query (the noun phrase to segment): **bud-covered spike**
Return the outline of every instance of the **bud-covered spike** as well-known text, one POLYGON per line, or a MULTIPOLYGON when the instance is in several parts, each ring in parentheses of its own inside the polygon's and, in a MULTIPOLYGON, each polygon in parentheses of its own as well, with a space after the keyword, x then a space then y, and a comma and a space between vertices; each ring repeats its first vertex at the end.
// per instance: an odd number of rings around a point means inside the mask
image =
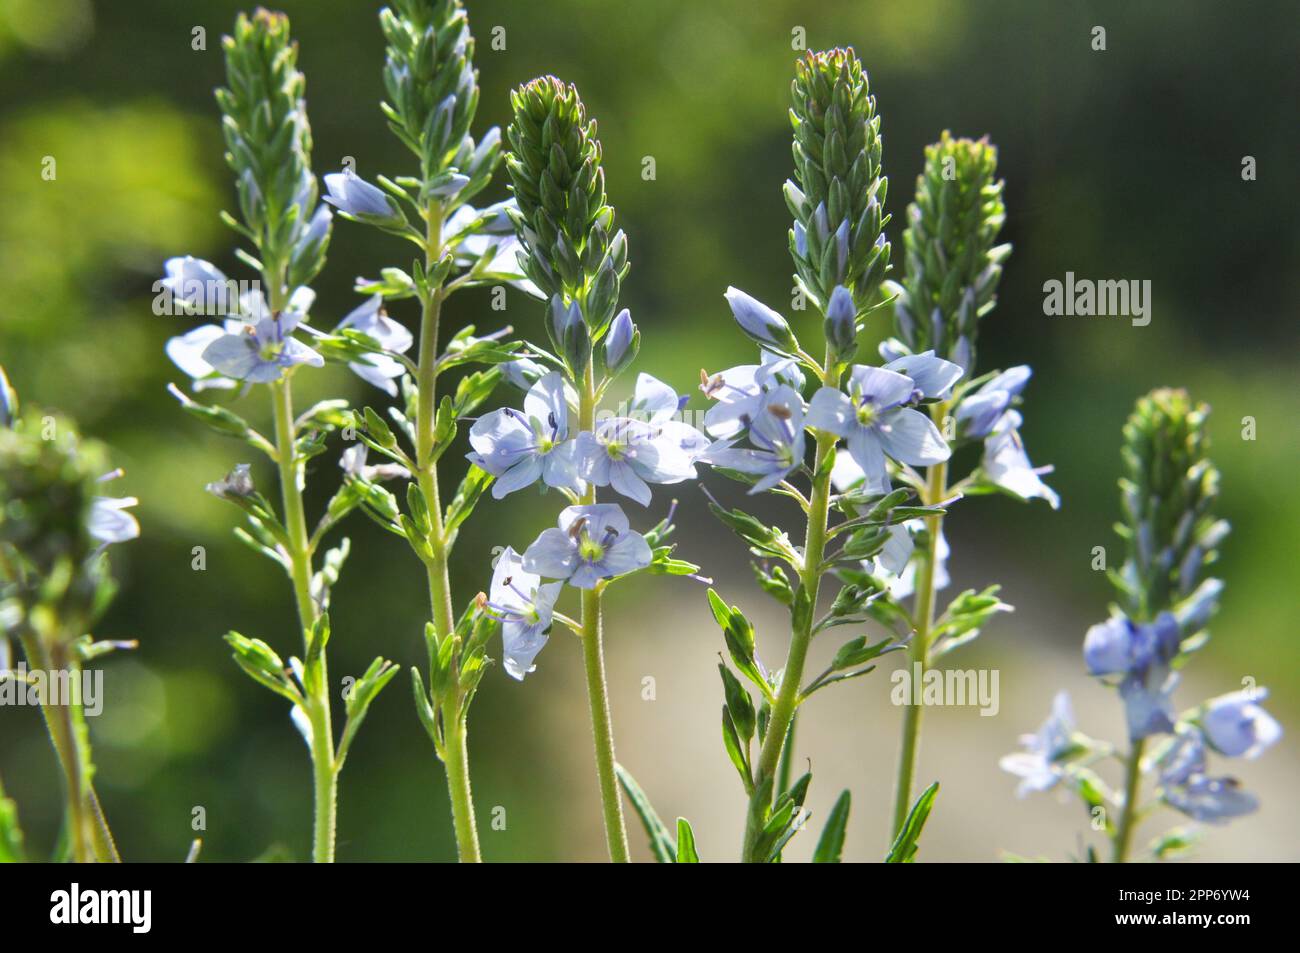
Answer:
POLYGON ((311 281, 322 267, 329 236, 329 217, 318 210, 318 186, 311 169, 312 138, 305 105, 305 79, 297 67, 297 44, 290 39, 289 21, 283 14, 258 9, 251 17, 240 13, 231 36, 223 38, 228 86, 217 90, 216 97, 222 112, 227 161, 236 175, 241 217, 254 238, 264 264, 285 269, 285 287, 271 290, 271 297, 311 281))
POLYGON ((908 224, 903 237, 907 274, 902 286, 890 285, 888 290, 899 294, 895 306, 896 333, 914 353, 933 349, 938 356, 958 363, 969 372, 974 366, 978 320, 995 307, 997 286, 1010 245, 994 245, 1005 218, 1002 181, 997 179, 997 150, 987 139, 954 138, 945 130, 939 142, 925 148, 925 169, 918 178, 915 202, 908 208, 908 224))
POLYGON ((475 45, 461 0, 396 0, 379 14, 387 45, 383 77, 389 101, 383 106, 393 132, 420 160, 423 181, 430 182, 454 170, 471 181, 457 192, 457 199, 464 201, 487 184, 499 158, 498 136, 491 130, 478 147, 469 133, 479 101, 478 74, 473 65, 475 45))
POLYGON ((796 75, 792 85, 793 152, 797 185, 788 182, 784 193, 795 222, 791 244, 798 279, 824 312, 836 285, 846 286, 860 307, 868 306, 889 268, 890 247, 882 235, 889 218, 883 214, 888 181, 882 176, 880 122, 864 68, 851 48, 809 53, 796 63, 796 75))
POLYGON ((528 275, 548 296, 558 294, 568 301, 577 301, 596 341, 614 316, 620 287, 628 269, 625 235, 614 229, 614 210, 607 204, 601 162, 602 152, 594 120, 589 120, 576 88, 548 75, 517 88, 511 96, 514 117, 507 134, 512 150, 505 160, 519 210, 512 218, 527 257, 523 264, 528 275))
MULTIPOLYGON (((1124 477, 1120 480, 1123 520, 1120 529, 1127 543, 1127 557, 1118 581, 1132 617, 1146 620, 1192 593, 1201 582, 1201 571, 1217 559, 1217 547, 1229 530, 1226 522, 1216 518, 1213 511, 1219 492, 1219 473, 1208 456, 1208 404, 1194 403, 1183 389, 1158 389, 1139 399, 1123 430, 1124 477)), ((1199 616, 1208 616, 1208 611, 1197 610, 1199 616)))

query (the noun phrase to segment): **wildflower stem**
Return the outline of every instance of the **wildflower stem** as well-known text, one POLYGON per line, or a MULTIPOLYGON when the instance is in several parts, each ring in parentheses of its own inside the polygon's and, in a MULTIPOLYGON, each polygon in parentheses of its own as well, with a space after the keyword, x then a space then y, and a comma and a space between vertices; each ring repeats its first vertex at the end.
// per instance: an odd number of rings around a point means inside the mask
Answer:
MULTIPOLYGON (((742 856, 745 862, 760 863, 768 859, 758 855, 758 844, 774 796, 779 794, 775 784, 796 708, 800 700, 800 684, 810 643, 821 578, 821 566, 825 555, 831 486, 830 471, 837 438, 833 433, 818 432, 802 569, 800 576, 800 601, 806 602, 807 610, 793 614, 792 636, 781 680, 755 770, 754 793, 748 813, 742 856), (766 798, 767 804, 754 803, 753 798, 766 798)), ((839 387, 839 367, 828 352, 826 364, 829 369, 823 378, 830 387, 839 387)))
MULTIPOLYGON (((96 830, 103 822, 103 813, 92 806, 93 789, 86 769, 90 761, 88 752, 85 748, 84 722, 78 727, 70 700, 53 700, 49 695, 54 678, 45 678, 40 695, 40 708, 64 777, 66 797, 66 819, 73 862, 84 863, 100 860, 119 860, 113 847, 111 855, 103 849, 105 843, 112 846, 112 839, 105 826, 102 830, 96 830)), ((79 670, 70 660, 55 655, 55 650, 46 648, 38 634, 20 636, 30 668, 49 673, 67 667, 69 674, 68 685, 77 685, 79 670)))
MULTIPOLYGON (((584 589, 581 598, 583 652, 607 844, 610 861, 617 863, 627 863, 630 859, 620 790, 615 771, 615 752, 602 646, 601 589, 584 589)), ((593 431, 595 424, 596 388, 594 378, 593 360, 588 359, 580 396, 579 431, 593 431)), ((589 484, 582 503, 590 505, 596 502, 596 488, 589 484)))
MULTIPOLYGON (((434 445, 436 414, 436 373, 441 305, 447 291, 436 287, 423 296, 417 373, 416 450, 416 477, 429 514, 431 525, 429 537, 430 558, 425 561, 433 623, 440 639, 453 637, 454 613, 448 568, 448 547, 444 529, 434 445)), ((447 695, 442 699, 442 719, 445 736, 443 757, 459 858, 462 862, 481 862, 481 854, 476 827, 468 764, 466 715, 459 680, 459 655, 452 653, 447 695)), ((431 271, 442 255, 443 209, 434 201, 425 208, 426 230, 424 243, 426 272, 431 271)))
MULTIPOLYGON (((908 650, 908 670, 910 675, 916 675, 918 664, 922 678, 929 665, 930 639, 934 621, 937 546, 942 527, 943 515, 927 517, 927 542, 919 566, 913 616, 915 628, 908 650)), ((909 813, 917 753, 919 746, 922 705, 914 701, 916 685, 905 706, 896 787, 893 820, 890 835, 891 842, 897 837, 909 813)), ((923 504, 936 506, 947 497, 947 461, 928 467, 923 504)), ((940 425, 947 411, 947 403, 939 403, 932 406, 931 416, 940 425)))
POLYGON ((1137 819, 1137 803, 1141 774, 1140 766, 1146 739, 1138 739, 1132 743, 1132 748, 1127 759, 1124 800, 1119 821, 1113 843, 1112 863, 1124 863, 1128 855, 1133 832, 1137 819))
MULTIPOLYGON (((272 383, 276 450, 290 560, 290 573, 305 648, 318 617, 318 611, 310 591, 312 571, 311 554, 300 483, 303 463, 297 452, 290 376, 286 376, 272 383)), ((314 793, 313 860, 318 863, 334 862, 337 804, 337 787, 326 653, 322 651, 319 658, 320 674, 314 681, 320 688, 309 695, 304 706, 310 726, 314 793)), ((281 282, 272 283, 272 308, 278 310, 281 282)))

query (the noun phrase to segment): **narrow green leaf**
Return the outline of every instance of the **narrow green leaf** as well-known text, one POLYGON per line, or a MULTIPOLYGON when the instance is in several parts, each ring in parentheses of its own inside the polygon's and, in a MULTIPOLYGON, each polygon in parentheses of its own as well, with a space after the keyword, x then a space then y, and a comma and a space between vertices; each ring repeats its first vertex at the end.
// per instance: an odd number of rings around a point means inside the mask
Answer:
POLYGON ((812 863, 841 863, 842 853, 851 804, 851 792, 846 789, 840 795, 832 808, 813 854, 812 863))
POLYGON ((700 861, 697 851, 693 831, 689 822, 684 818, 678 817, 677 822, 678 841, 677 845, 676 858, 676 863, 699 863, 700 861))
POLYGON ((885 863, 912 863, 919 846, 919 838, 928 817, 939 786, 937 781, 931 784, 918 798, 908 815, 902 829, 885 859, 885 863))
POLYGON ((678 850, 670 832, 653 807, 649 799, 630 773, 620 764, 615 763, 615 768, 617 776, 632 805, 649 837, 651 850, 659 863, 675 863, 678 850))

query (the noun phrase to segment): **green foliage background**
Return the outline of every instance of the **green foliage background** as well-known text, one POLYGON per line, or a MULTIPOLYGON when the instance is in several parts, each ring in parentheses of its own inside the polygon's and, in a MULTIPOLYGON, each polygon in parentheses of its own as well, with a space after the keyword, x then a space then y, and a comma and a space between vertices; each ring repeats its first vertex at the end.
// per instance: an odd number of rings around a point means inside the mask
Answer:
MULTIPOLYGON (((1077 851, 1087 818, 1047 798, 1020 805, 995 760, 1044 717, 1056 686, 1072 688, 1087 730, 1119 737, 1118 704, 1082 675, 1078 648, 1087 625, 1104 617, 1108 585, 1089 565, 1098 544, 1117 557, 1118 430, 1134 399, 1155 385, 1182 385, 1213 405, 1214 455, 1223 472, 1223 513, 1234 525, 1219 572, 1229 583, 1214 639, 1177 697, 1186 705, 1255 677, 1292 733, 1260 763, 1233 766, 1265 802, 1261 814, 1209 838, 1202 855, 1295 860, 1300 827, 1294 806, 1300 655, 1296 609, 1297 329, 1300 277, 1294 165, 1299 145, 1294 3, 1046 4, 1042 2, 710 0, 504 2, 469 2, 483 90, 479 129, 508 120, 508 89, 544 71, 577 82, 602 131, 610 197, 629 236, 633 268, 623 293, 645 335, 639 367, 687 390, 698 373, 751 359, 721 297, 731 283, 780 308, 791 285, 781 184, 790 171, 788 108, 792 28, 805 27, 808 47, 853 44, 868 67, 881 114, 896 248, 924 146, 945 128, 998 143, 1013 245, 997 308, 981 329, 981 365, 1033 364, 1024 433, 1035 462, 1054 462, 1061 512, 989 498, 963 504, 950 522, 957 585, 1005 582, 1004 597, 1019 608, 952 664, 1002 670, 1000 717, 941 711, 931 722, 919 773, 944 781, 921 857, 994 859, 999 848, 1060 858, 1077 851), (1041 284, 1064 275, 1152 280, 1153 322, 1043 316, 1041 284), (1089 48, 1095 24, 1107 27, 1107 51, 1089 48), (1258 180, 1241 180, 1245 155, 1258 160, 1258 180), (1244 416, 1256 419, 1257 440, 1241 439, 1244 416), (501 26, 507 49, 491 50, 491 28, 501 26), (642 179, 644 156, 655 157, 656 179, 642 179)), ((296 643, 287 586, 229 535, 235 512, 201 491, 247 453, 197 431, 163 391, 176 374, 161 345, 188 323, 150 313, 151 288, 167 255, 194 253, 244 278, 216 212, 233 204, 211 91, 223 78, 218 39, 242 5, 224 0, 3 0, 0 4, 0 358, 25 400, 64 410, 112 446, 128 477, 114 488, 139 496, 143 538, 114 552, 122 590, 100 636, 141 639, 139 652, 107 661, 107 711, 92 724, 102 796, 127 859, 182 859, 196 806, 206 809, 205 857, 250 860, 277 844, 304 857, 310 825, 307 756, 282 704, 238 673, 219 635, 231 627, 286 648, 296 643), (207 547, 207 571, 190 569, 193 546, 207 547), (42 180, 42 157, 56 158, 57 179, 42 180), (206 51, 191 48, 194 28, 206 29, 206 51)), ((721 646, 700 586, 662 579, 618 593, 610 620, 611 689, 620 754, 666 816, 691 815, 705 860, 736 855, 743 801, 714 732, 719 695, 710 661, 721 646), (643 701, 645 676, 654 677, 656 701, 643 701)), ((578 652, 558 633, 525 685, 491 672, 470 721, 473 770, 487 859, 597 858, 602 849, 578 652), (491 829, 493 808, 504 808, 505 831, 491 829)), ((440 771, 401 685, 380 697, 341 780, 340 859, 447 859, 455 854, 440 771)), ((301 46, 319 174, 354 156, 361 175, 401 172, 407 160, 381 120, 379 4, 349 0, 285 1, 301 46)), ((803 728, 815 772, 813 808, 824 816, 841 785, 855 787, 848 857, 881 857, 899 714, 887 702, 886 672, 849 685, 803 728)), ((411 665, 421 654, 422 576, 405 548, 358 519, 350 528, 356 549, 335 601, 334 673, 358 672, 378 652, 411 665)), ((34 711, 0 711, 0 771, 37 851, 52 842, 58 819, 57 774, 34 711)), ((696 488, 683 488, 683 556, 704 564, 730 598, 753 610, 770 662, 785 652, 778 613, 765 617, 738 544, 708 520, 696 488)), ((559 504, 520 497, 481 509, 458 548, 453 580, 465 598, 486 584, 491 547, 526 544, 559 504)), ((355 305, 351 279, 406 260, 407 248, 366 228, 338 222, 314 319, 329 324, 355 305)), ((477 292, 453 299, 450 322, 540 330, 541 308, 512 292, 504 317, 477 292)), ((373 403, 380 396, 343 371, 300 374, 301 403, 342 390, 373 403)))

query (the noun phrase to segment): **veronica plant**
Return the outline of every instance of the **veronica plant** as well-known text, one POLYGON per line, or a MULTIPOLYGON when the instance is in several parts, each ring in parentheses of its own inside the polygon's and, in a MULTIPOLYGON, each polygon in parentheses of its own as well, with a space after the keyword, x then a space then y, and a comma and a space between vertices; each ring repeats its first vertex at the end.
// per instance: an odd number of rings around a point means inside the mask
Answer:
MULTIPOLYGON (((1005 217, 1002 182, 996 178, 997 150, 986 140, 955 139, 946 132, 928 148, 903 238, 907 271, 901 284, 886 282, 885 291, 893 297, 896 336, 881 344, 880 353, 903 371, 927 357, 946 359, 961 372, 928 408, 942 435, 943 451, 927 462, 924 477, 904 465, 899 468, 900 479, 917 489, 924 503, 934 505, 954 497, 1000 492, 1020 500, 1041 499, 1056 509, 1060 498, 1040 479, 1051 467, 1035 468, 1030 462, 1019 433, 1023 420, 1017 406, 1032 371, 1024 365, 976 376, 978 327, 996 305, 996 289, 1011 246, 995 243, 1005 217), (964 478, 953 480, 949 457, 972 444, 982 448, 979 463, 964 478)), ((1011 608, 998 598, 999 586, 963 591, 938 612, 936 592, 946 586, 948 550, 939 514, 896 531, 896 548, 881 562, 901 573, 878 610, 913 631, 908 650, 909 675, 923 680, 931 665, 954 649, 975 639, 990 618, 1011 608), (911 608, 901 603, 910 594, 911 608)), ((922 704, 919 691, 910 691, 905 702, 892 831, 894 837, 906 828, 920 736, 922 704)), ((863 460, 854 458, 872 480, 872 473, 863 460)))
MULTIPOLYGON (((1172 698, 1183 664, 1208 641, 1207 623, 1217 609, 1223 581, 1206 575, 1230 526, 1213 512, 1219 493, 1219 473, 1208 456, 1207 405, 1193 402, 1184 390, 1158 389, 1140 399, 1124 427, 1124 476, 1120 481, 1123 521, 1116 528, 1125 543, 1126 557, 1120 569, 1108 574, 1119 596, 1109 619, 1088 629, 1082 651, 1088 672, 1116 688, 1125 709, 1128 751, 1085 735, 1076 728, 1068 696, 1058 693, 1050 717, 1037 734, 1024 738, 1025 751, 1004 757, 1002 767, 1021 778, 1020 795, 1065 784, 1095 817, 1103 820, 1114 863, 1129 860, 1136 828, 1156 805, 1141 803, 1143 778, 1153 777, 1158 801, 1196 821, 1220 824, 1255 810, 1259 803, 1231 777, 1210 774, 1209 753, 1253 759, 1281 738, 1281 726, 1261 707, 1268 691, 1253 684, 1176 714, 1172 698), (1111 790, 1093 766, 1111 758, 1123 763, 1123 789, 1111 790), (1118 811, 1118 822, 1111 821, 1111 809, 1118 811)), ((1177 827, 1151 841, 1146 854, 1158 860, 1186 849, 1193 835, 1177 827)))
POLYGON ((644 534, 635 530, 621 504, 597 501, 600 487, 647 507, 652 502, 650 484, 674 484, 696 477, 695 461, 709 441, 677 415, 686 403, 672 388, 647 374, 640 374, 625 414, 597 413, 614 379, 632 363, 641 337, 627 309, 618 310, 619 289, 628 269, 627 242, 606 199, 601 145, 576 88, 545 76, 514 91, 507 163, 516 204, 509 212, 522 248, 518 259, 531 282, 547 296, 548 347, 528 342, 530 356, 506 366, 511 381, 527 389, 522 410, 507 407, 479 419, 471 431, 472 461, 497 476, 494 493, 500 497, 533 484, 556 490, 572 504, 518 557, 508 548, 498 561, 487 609, 501 620, 506 671, 519 680, 531 670, 553 620, 576 632, 582 643, 608 854, 615 863, 629 860, 605 674, 602 610, 604 594, 612 583, 640 571, 694 576, 698 567, 672 557, 671 514, 644 534), (575 620, 554 610, 564 582, 580 593, 580 616, 575 620))
MULTIPOLYGON (((136 500, 103 496, 100 486, 121 473, 109 470, 103 446, 79 436, 74 424, 65 418, 29 410, 19 413, 16 397, 0 369, 0 695, 23 690, 40 707, 63 775, 65 792, 64 856, 76 862, 115 862, 121 860, 93 784, 94 768, 84 707, 82 675, 88 664, 115 650, 134 647, 134 642, 96 641, 89 633, 111 603, 116 587, 108 569, 107 546, 136 537, 140 528, 128 509, 136 500), (24 653, 26 670, 10 667, 9 637, 16 637, 24 653)), ((21 846, 12 804, 0 798, 0 859, 20 857, 21 846)))
POLYGON ((321 367, 327 360, 349 365, 367 380, 384 371, 384 324, 378 316, 354 312, 333 335, 306 323, 315 297, 309 286, 323 266, 331 229, 331 212, 318 201, 318 187, 310 166, 311 136, 303 95, 306 80, 296 66, 297 50, 284 15, 258 10, 252 17, 241 15, 224 45, 228 87, 217 91, 229 164, 237 179, 239 216, 223 213, 223 219, 248 245, 235 255, 259 277, 244 291, 209 262, 187 257, 168 260, 162 285, 165 300, 181 313, 218 315, 223 323, 201 326, 168 342, 167 355, 193 379, 192 389, 246 392, 260 385, 270 400, 274 436, 268 439, 227 406, 196 401, 173 385, 170 390, 185 410, 219 432, 241 439, 276 466, 281 498, 280 511, 255 488, 250 464, 237 464, 224 479, 208 484, 208 491, 243 510, 248 528, 235 530, 239 539, 280 566, 291 582, 304 653, 285 662, 267 642, 232 632, 226 635, 237 663, 256 681, 290 701, 292 720, 307 742, 313 766, 314 811, 313 859, 321 863, 334 860, 338 777, 352 741, 374 697, 397 671, 392 664, 378 657, 346 694, 345 725, 336 745, 327 662, 330 596, 349 551, 348 539, 323 552, 324 539, 353 508, 382 506, 387 497, 353 456, 354 469, 314 526, 309 528, 303 501, 306 464, 327 449, 327 435, 352 423, 345 400, 327 400, 295 416, 291 381, 302 367, 321 367))
MULTIPOLYGON (((349 479, 368 496, 367 512, 390 531, 406 540, 426 569, 430 615, 425 631, 429 657, 428 686, 415 668, 412 672, 417 711, 445 768, 459 858, 469 863, 481 860, 469 771, 467 718, 471 704, 489 661, 485 648, 496 622, 473 597, 458 616, 448 573, 449 560, 460 529, 494 479, 503 475, 500 455, 477 461, 445 504, 437 464, 456 438, 459 425, 492 395, 503 374, 496 365, 512 359, 518 344, 502 340, 509 328, 476 338, 474 326, 465 326, 440 345, 443 302, 457 291, 474 286, 513 284, 532 294, 540 294, 519 270, 506 202, 478 209, 468 203, 490 183, 501 157, 499 129, 491 128, 477 142, 470 133, 479 100, 473 38, 460 0, 399 0, 379 14, 387 46, 383 77, 388 100, 382 107, 391 130, 416 159, 416 174, 367 182, 350 169, 325 177, 328 199, 345 217, 410 241, 421 250, 411 269, 385 268, 378 279, 358 281, 357 291, 368 295, 366 324, 382 324, 382 333, 368 335, 384 349, 373 357, 368 379, 395 397, 401 392, 401 406, 388 408, 389 421, 369 407, 356 419, 364 446, 383 456, 409 479, 404 513, 397 498, 357 471, 349 479), (403 354, 414 342, 411 334, 385 314, 388 304, 413 298, 421 310, 415 361, 403 354), (465 375, 439 398, 438 383, 449 372, 475 364, 488 365, 465 375)), ((503 477, 492 490, 498 497, 513 484, 503 477)))
MULTIPOLYGON (((929 352, 879 367, 854 363, 863 322, 884 303, 877 290, 889 264, 880 124, 863 67, 850 49, 809 54, 797 64, 793 90, 795 180, 785 184, 785 198, 795 221, 789 237, 798 299, 821 313, 822 358, 808 353, 785 318, 741 290, 729 289, 725 297, 741 330, 759 346, 758 362, 704 375, 703 390, 716 401, 704 421, 715 442, 701 458, 756 493, 769 492, 794 500, 805 522, 801 547, 786 532, 743 511, 711 502, 712 511, 750 546, 760 586, 790 610, 791 635, 784 665, 771 670, 757 658, 754 630, 741 610, 710 591, 712 607, 736 670, 757 689, 757 700, 724 665, 723 740, 750 799, 742 857, 749 862, 773 861, 800 826, 809 775, 790 782, 788 769, 795 712, 810 696, 826 686, 869 673, 878 657, 903 646, 897 638, 870 641, 863 634, 842 645, 827 670, 804 682, 804 664, 813 637, 836 626, 865 624, 889 590, 872 567, 907 520, 935 519, 948 499, 932 493, 927 505, 910 505, 913 488, 890 488, 890 467, 912 475, 911 466, 946 461, 950 450, 922 406, 946 399, 962 368, 929 352), (828 612, 818 612, 824 578, 838 581, 840 587, 828 612), (817 391, 805 401, 810 377, 817 391)), ((837 859, 849 805, 846 791, 824 832, 818 859, 837 859)))

